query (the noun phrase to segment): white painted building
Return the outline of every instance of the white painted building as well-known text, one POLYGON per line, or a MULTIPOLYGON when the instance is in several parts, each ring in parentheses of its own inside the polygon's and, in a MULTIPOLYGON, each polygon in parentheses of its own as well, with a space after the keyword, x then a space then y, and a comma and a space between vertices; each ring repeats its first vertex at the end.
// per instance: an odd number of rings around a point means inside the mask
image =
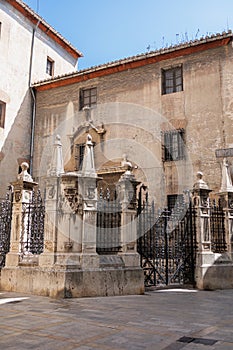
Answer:
POLYGON ((0 194, 3 194, 7 185, 13 180, 16 173, 22 160, 30 161, 33 148, 33 138, 34 98, 32 90, 30 88, 31 84, 44 79, 76 71, 78 59, 83 55, 39 16, 20 0, 0 0, 0 101, 0 194))

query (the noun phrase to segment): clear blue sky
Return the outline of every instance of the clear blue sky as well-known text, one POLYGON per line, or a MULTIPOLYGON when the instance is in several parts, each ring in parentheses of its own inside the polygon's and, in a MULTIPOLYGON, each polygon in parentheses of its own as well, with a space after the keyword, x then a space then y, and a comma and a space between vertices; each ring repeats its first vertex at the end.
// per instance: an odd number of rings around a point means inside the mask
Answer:
POLYGON ((38 8, 38 13, 52 26, 85 55, 79 61, 79 69, 81 69, 146 52, 149 45, 151 50, 187 39, 191 40, 206 34, 213 34, 233 28, 233 0, 198 0, 192 1, 182 0, 71 0, 24 0, 35 12, 38 8))

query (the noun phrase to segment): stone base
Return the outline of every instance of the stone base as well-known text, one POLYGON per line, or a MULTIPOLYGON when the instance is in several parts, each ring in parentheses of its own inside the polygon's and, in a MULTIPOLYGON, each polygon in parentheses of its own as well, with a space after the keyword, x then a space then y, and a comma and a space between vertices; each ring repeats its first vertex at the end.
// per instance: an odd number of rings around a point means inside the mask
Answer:
POLYGON ((226 289, 232 289, 233 287, 233 265, 226 264, 223 264, 219 265, 214 265, 209 268, 206 273, 203 279, 203 289, 207 290, 226 289))
POLYGON ((212 253, 211 255, 205 255, 203 260, 208 263, 202 265, 196 268, 196 287, 199 289, 209 290, 224 289, 233 289, 233 265, 231 257, 227 254, 216 254, 212 253), (210 264, 210 260, 213 262, 210 264))
POLYGON ((0 290, 5 291, 20 292, 25 293, 52 297, 57 298, 87 297, 108 296, 142 294, 144 293, 144 276, 142 268, 112 268, 114 267, 96 269, 82 270, 78 269, 74 270, 64 269, 46 269, 39 267, 30 267, 18 266, 20 267, 10 268, 6 267, 1 270, 1 277, 0 290))

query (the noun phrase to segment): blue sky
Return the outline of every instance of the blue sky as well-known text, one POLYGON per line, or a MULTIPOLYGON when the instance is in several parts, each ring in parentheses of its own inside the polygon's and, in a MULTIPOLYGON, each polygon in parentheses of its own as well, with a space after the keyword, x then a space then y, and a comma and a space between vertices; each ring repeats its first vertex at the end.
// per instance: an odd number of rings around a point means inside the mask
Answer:
POLYGON ((175 44, 185 39, 191 40, 198 37, 233 29, 233 0, 198 0, 192 1, 182 0, 71 0, 24 0, 24 2, 40 15, 78 49, 83 52, 84 57, 79 60, 79 69, 85 68, 146 52, 148 47, 152 50, 168 45, 175 44))

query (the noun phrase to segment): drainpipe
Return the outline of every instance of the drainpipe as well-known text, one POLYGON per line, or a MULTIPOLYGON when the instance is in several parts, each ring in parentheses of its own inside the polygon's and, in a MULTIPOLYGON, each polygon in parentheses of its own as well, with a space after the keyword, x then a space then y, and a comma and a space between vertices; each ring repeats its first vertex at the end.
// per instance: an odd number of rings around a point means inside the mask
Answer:
POLYGON ((33 56, 34 50, 35 35, 39 25, 40 21, 39 19, 36 25, 34 29, 33 27, 31 46, 30 58, 29 73, 29 79, 28 83, 32 98, 32 105, 31 124, 31 129, 30 148, 30 159, 29 161, 30 173, 32 176, 33 168, 33 162, 34 142, 34 135, 35 121, 36 101, 35 94, 31 85, 32 73, 33 56))

